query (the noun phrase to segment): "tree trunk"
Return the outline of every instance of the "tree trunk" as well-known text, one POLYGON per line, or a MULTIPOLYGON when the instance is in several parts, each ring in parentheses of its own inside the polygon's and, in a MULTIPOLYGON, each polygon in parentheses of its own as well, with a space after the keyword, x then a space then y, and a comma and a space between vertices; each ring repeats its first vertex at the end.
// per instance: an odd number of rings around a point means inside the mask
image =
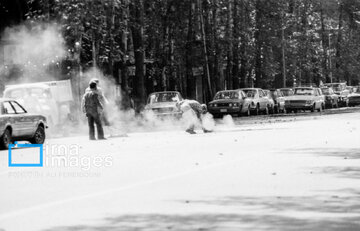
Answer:
POLYGON ((209 70, 209 64, 207 50, 206 37, 205 30, 203 13, 201 0, 198 0, 199 13, 200 19, 201 32, 202 36, 203 49, 205 60, 205 76, 207 81, 207 85, 208 93, 206 99, 208 100, 213 96, 212 91, 210 75, 209 70))
POLYGON ((239 26, 238 1, 236 0, 234 1, 233 10, 233 44, 234 42, 233 51, 233 64, 232 75, 233 89, 238 89, 240 84, 239 83, 239 50, 240 40, 239 42, 240 35, 239 26))
POLYGON ((193 20, 195 8, 195 4, 191 1, 189 5, 188 29, 186 45, 186 50, 185 55, 186 61, 186 89, 187 89, 186 93, 186 97, 189 98, 194 98, 195 96, 195 86, 196 88, 195 82, 196 84, 195 79, 192 74, 192 70, 193 54, 192 52, 193 44, 194 37, 193 20))
POLYGON ((339 16, 338 29, 338 33, 336 45, 336 65, 335 63, 336 71, 336 81, 339 82, 341 81, 340 77, 341 57, 341 47, 342 35, 343 17, 343 3, 340 3, 339 10, 339 16))
POLYGON ((262 17, 262 11, 261 7, 260 0, 256 0, 256 6, 255 12, 256 10, 255 20, 255 24, 256 30, 254 34, 255 52, 255 79, 254 83, 256 87, 261 87, 262 73, 262 41, 261 37, 262 23, 261 21, 262 17))
POLYGON ((233 42, 232 23, 232 0, 228 0, 228 6, 227 24, 226 30, 227 40, 227 46, 228 44, 227 51, 227 59, 226 78, 226 89, 232 89, 232 76, 233 48, 233 42))
POLYGON ((135 103, 136 111, 139 112, 141 111, 145 103, 146 99, 145 85, 144 76, 144 52, 143 31, 144 21, 143 17, 144 15, 143 0, 135 0, 131 5, 131 9, 133 21, 131 28, 133 39, 133 43, 135 59, 135 68, 134 89, 135 103))

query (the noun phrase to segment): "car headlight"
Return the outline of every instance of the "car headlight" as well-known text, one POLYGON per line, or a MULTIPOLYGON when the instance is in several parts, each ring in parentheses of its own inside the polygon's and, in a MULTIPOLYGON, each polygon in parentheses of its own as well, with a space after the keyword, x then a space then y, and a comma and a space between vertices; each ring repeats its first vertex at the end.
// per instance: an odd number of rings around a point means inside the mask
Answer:
POLYGON ((234 105, 231 103, 229 103, 229 107, 232 107, 234 105))
POLYGON ((213 104, 214 108, 215 107, 219 106, 217 104, 213 104))

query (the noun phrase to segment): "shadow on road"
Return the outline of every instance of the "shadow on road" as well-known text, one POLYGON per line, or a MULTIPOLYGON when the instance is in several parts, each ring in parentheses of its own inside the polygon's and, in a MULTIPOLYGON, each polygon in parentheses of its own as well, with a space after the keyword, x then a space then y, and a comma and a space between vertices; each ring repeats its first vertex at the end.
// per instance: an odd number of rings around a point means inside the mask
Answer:
POLYGON ((188 215, 164 214, 134 214, 108 218, 103 221, 103 225, 95 226, 89 226, 83 225, 67 227, 55 227, 46 231, 108 231, 149 230, 153 231, 170 230, 182 231, 183 230, 282 230, 286 231, 305 230, 360 230, 360 192, 353 191, 349 190, 352 196, 342 197, 336 195, 337 191, 331 196, 301 197, 234 197, 216 198, 208 200, 194 201, 177 201, 187 207, 196 206, 209 206, 209 213, 192 214, 188 215), (238 213, 216 213, 225 210, 230 207, 232 211, 238 211, 238 213))

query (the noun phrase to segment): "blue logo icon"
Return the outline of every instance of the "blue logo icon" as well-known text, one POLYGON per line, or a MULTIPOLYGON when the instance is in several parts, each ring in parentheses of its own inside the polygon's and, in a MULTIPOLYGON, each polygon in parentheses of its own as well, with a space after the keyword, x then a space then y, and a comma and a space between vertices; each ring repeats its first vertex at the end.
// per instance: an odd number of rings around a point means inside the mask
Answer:
POLYGON ((16 142, 13 144, 9 144, 8 151, 8 166, 11 167, 43 167, 43 144, 19 144, 16 142), (12 149, 15 148, 39 148, 39 151, 40 159, 39 163, 12 163, 12 149))

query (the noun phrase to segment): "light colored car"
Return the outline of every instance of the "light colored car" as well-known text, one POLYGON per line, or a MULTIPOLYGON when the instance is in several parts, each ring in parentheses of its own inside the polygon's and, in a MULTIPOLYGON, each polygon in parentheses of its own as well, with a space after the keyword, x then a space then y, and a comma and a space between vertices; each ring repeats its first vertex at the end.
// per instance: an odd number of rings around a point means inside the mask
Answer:
POLYGON ((269 114, 270 103, 268 98, 267 98, 265 93, 262 89, 258 88, 243 88, 239 90, 241 90, 245 93, 247 98, 252 101, 251 102, 250 105, 250 112, 256 115, 260 114, 262 112, 266 114, 269 114))
POLYGON ((285 101, 285 107, 287 112, 291 112, 292 111, 296 112, 299 110, 309 110, 313 112, 316 110, 321 111, 324 109, 325 105, 324 99, 324 95, 322 95, 321 91, 319 88, 309 87, 298 87, 294 89, 294 95, 292 96, 287 97, 285 101))
POLYGON ((225 91, 220 91, 216 93, 213 100, 208 105, 208 111, 215 117, 216 117, 227 114, 235 114, 239 116, 242 115, 250 115, 250 106, 251 100, 247 98, 244 92, 240 90, 223 90, 225 91))
POLYGON ((9 145, 12 141, 25 140, 35 144, 42 144, 45 140, 45 136, 46 120, 45 116, 34 114, 29 113, 25 110, 23 106, 16 101, 12 99, 1 98, 0 101, 0 133, 1 135, 0 140, 0 144, 1 148, 7 149, 9 145))
POLYGON ((157 92, 153 93, 148 96, 147 104, 145 107, 145 111, 154 113, 157 116, 170 116, 181 117, 181 112, 179 108, 177 107, 177 103, 183 100, 183 99, 180 93, 176 91, 165 91, 163 92, 157 92))

